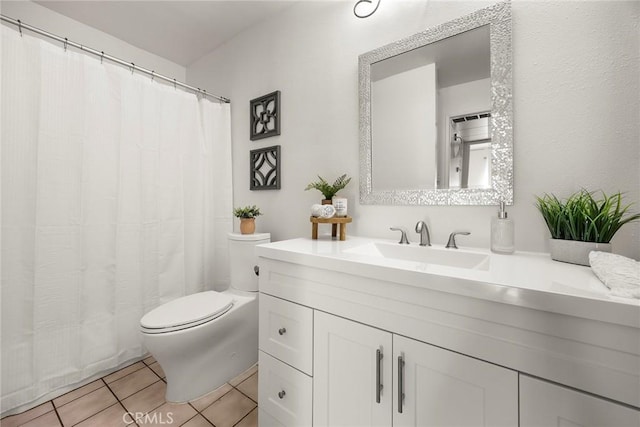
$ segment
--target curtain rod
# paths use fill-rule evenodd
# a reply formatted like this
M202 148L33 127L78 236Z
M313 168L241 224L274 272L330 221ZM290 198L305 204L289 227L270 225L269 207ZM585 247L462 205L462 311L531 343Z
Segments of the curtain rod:
M0 14L0 20L10 23L18 27L21 35L23 29L25 29L60 42L64 44L64 47L71 46L100 57L102 61L103 58L127 67L132 70L136 70L152 77L152 79L157 78L165 81L174 85L194 92L198 95L211 97L225 103L230 103L230 99L225 97L211 94L202 89L191 86L160 74L155 73L155 71L143 68L134 64L133 62L129 63L120 59L80 44L71 41L66 38L60 37L36 27L31 26L4 15Z

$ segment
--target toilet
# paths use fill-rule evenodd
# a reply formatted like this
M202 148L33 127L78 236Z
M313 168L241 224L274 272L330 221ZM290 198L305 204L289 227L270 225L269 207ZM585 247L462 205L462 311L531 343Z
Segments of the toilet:
M155 308L142 317L140 325L144 345L160 365L166 376L167 385L166 398L167 402L182 403L196 399L214 390L256 363L258 356L258 302L257 298L258 284L257 259L255 252L255 245L270 242L270 233L264 233L245 235L229 232L230 288L222 292L208 291L181 297Z

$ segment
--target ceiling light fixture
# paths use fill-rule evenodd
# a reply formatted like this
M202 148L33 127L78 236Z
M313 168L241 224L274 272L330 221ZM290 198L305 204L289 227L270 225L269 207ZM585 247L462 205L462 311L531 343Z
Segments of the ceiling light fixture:
M378 8L380 4L381 0L358 0L354 6L353 12L356 17L361 18L366 18L370 16L375 13ZM375 6L371 5L375 2Z

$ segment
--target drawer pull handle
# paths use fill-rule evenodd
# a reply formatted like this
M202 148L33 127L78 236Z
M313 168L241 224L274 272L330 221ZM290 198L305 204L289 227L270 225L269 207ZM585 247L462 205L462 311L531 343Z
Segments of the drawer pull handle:
M405 363L404 358L404 354L401 354L398 358L398 412L403 414L404 385L404 369Z
M282 399L285 397L286 393L283 389L282 391L279 392L278 395L279 398Z
M284 328L280 328L278 331L279 335L281 335L281 336L285 334L286 332L286 328L282 327Z
M380 348L376 350L376 388L375 393L376 391L376 403L381 403L381 392L383 388L383 384L381 382L381 361L383 357L382 348L381 346Z

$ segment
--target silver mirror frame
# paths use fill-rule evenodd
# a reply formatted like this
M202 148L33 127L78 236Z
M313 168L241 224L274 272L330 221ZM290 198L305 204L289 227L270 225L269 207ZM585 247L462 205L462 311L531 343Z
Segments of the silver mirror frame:
M512 41L511 6L509 2L501 2L403 39L363 54L359 56L360 160L360 204L395 205L497 205L501 200L509 205L513 203L513 122L512 99ZM372 184L371 94L371 64L485 25L490 25L492 139L491 148L491 189L429 189L374 191Z

